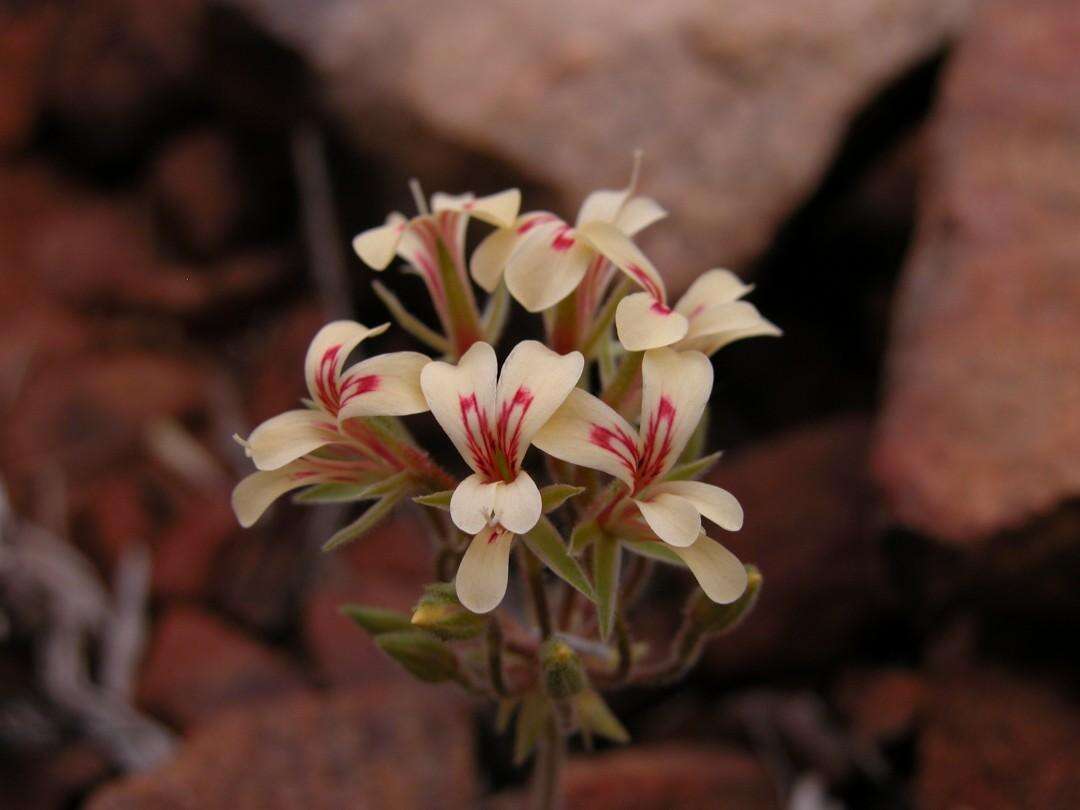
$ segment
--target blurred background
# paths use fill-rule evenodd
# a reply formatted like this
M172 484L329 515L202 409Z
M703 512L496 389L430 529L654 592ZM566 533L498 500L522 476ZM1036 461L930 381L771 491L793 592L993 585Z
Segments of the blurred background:
M728 451L711 479L738 495L748 519L730 546L765 573L758 611L678 688L620 693L613 704L636 738L629 748L576 753L566 779L571 808L991 808L1080 808L1080 708L1077 704L1080 512L1080 5L1072 0L728 0L491 2L396 0L6 0L0 13L0 467L5 494L0 541L0 808L515 808L524 777L485 713L448 687L414 685L336 610L348 600L408 609L432 571L421 523L406 509L364 542L325 558L316 549L350 513L282 504L250 531L239 530L228 504L231 485L250 468L231 438L303 397L302 358L312 334L329 318L388 319L348 241L393 209L412 210L405 181L417 175L429 192L523 188L527 209L550 208L570 218L590 189L624 185L635 147L646 151L643 189L672 213L641 240L678 295L700 271L726 265L758 285L751 299L787 336L736 344L717 355L711 445ZM670 573L634 619L643 636L668 634L689 581ZM423 313L420 282L391 272L383 280ZM380 350L412 347L392 329Z

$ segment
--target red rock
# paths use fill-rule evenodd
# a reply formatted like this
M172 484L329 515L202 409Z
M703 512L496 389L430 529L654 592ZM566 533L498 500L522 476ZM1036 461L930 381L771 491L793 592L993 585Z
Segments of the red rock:
M1080 708L1050 686L1036 681L1026 681L994 671L975 671L954 675L935 685L928 720L920 742L917 788L918 806L927 810L1015 810L1019 808L1072 808L1080 806Z
M755 760L736 750L720 748L700 748L676 745L640 746L599 755L574 757L569 761L563 780L563 792L566 810L702 810L756 810L776 807L775 792L768 774ZM522 797L510 797L494 806L507 809L527 806Z
M1080 493L1080 341L1080 273L1080 161L1075 148L1080 128L1074 100L1080 93L1080 7L1070 3L1038 0L1028 3L993 2L982 5L977 20L949 64L930 144L930 169L923 185L916 243L904 273L895 310L884 407L873 456L875 472L898 522L955 545L974 545L1043 514Z
M850 719L852 730L859 739L866 742L881 743L893 742L914 731L926 701L927 688L924 678L914 671L897 668L847 673L839 685L836 701L841 711Z
M237 711L196 731L171 763L152 773L120 780L92 797L87 810L133 810L151 807L161 810L337 810L348 807L355 810L422 809L437 807L452 810L476 807L477 791L473 746L468 719L458 710L433 696L433 690L403 686L395 688L383 687L317 697L294 698Z
M880 549L873 538L874 498L866 476L867 424L862 417L844 417L753 446L722 461L708 480L733 492L745 510L745 525L739 533L715 535L745 562L757 564L764 576L764 587L755 611L738 630L712 644L705 656L711 670L724 672L821 665L849 650L854 640L871 627L887 603L887 586Z
M322 580L311 590L304 608L304 643L322 679L334 684L358 684L383 679L396 680L409 677L377 648L368 635L340 613L340 605L348 603L356 603L409 612L418 599L425 584L435 581L430 544L418 516L399 514L336 555L326 565Z
M20 9L6 8L0 11L0 153L16 150L24 146L30 137L43 103L43 71L49 45L54 35L59 17L56 7L51 4L42 3Z
M168 522L154 538L153 592L156 596L170 598L206 599L211 594L217 573L217 563L224 549L230 544L239 540L242 532L237 522L230 503L230 489L227 485L215 490L194 492L178 492L174 485L171 493L177 502L175 506L179 511L174 521Z
M430 188L474 186L478 155L489 167L484 192L509 178L524 178L554 193L558 206L571 221L583 196L597 187L620 187L628 177L631 151L640 146L647 152L645 187L673 212L672 220L647 232L646 245L677 291L710 265L742 265L761 251L780 225L817 184L853 115L875 91L939 48L964 19L967 3L926 0L828 0L810 14L796 1L719 6L684 0L656 5L603 0L506 5L477 16L468 0L431 5L420 0L368 2L361 10L346 0L302 8L287 0L245 0L264 22L304 53L326 80L327 94L359 144L390 162L400 177L421 176ZM470 54L483 54L487 72L472 69Z
M148 711L183 729L188 729L231 707L260 702L304 689L305 682L297 668L285 658L205 611L192 607L176 607L170 609L156 624L146 660L142 668L138 688L138 701Z
M185 250L198 256L210 256L220 251L233 235L240 219L244 202L240 186L233 145L222 135L212 130L202 130L183 135L166 145L157 158L151 170L150 191L166 230Z

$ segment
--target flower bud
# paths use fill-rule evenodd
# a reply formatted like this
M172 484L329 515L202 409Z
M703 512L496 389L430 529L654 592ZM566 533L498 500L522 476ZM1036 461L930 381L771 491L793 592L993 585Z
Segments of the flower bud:
M570 646L560 639L552 638L540 646L539 653L545 690L548 695L555 699L563 699L573 697L586 688L588 682L586 674L579 658Z
M412 626L428 631L445 640L463 640L476 637L484 631L489 617L473 613L462 606L452 583L436 583L427 586L423 595L414 609L411 619Z
M698 590L689 607L690 614L701 635L719 635L733 631L752 610L756 604L763 582L763 577L755 566L747 565L747 585L743 594L734 602L726 605L714 603Z
M453 651L437 638L423 631L399 631L378 635L375 639L377 645L417 678L429 682L439 682L454 679L458 673L458 661Z

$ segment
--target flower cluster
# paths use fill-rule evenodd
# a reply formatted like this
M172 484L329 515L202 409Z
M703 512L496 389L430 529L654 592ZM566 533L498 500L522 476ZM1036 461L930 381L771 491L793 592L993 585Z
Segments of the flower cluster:
M626 189L596 191L585 200L573 225L546 210L521 213L517 189L486 196L434 194L429 203L416 188L418 214L410 219L399 213L354 238L353 249L366 265L381 272L397 258L424 282L439 325L424 324L378 281L374 288L400 326L440 357L405 351L354 358L389 326L370 328L348 320L330 323L315 336L304 363L310 400L258 426L242 444L258 470L238 484L232 500L241 524L249 527L279 495L303 488L299 501L375 501L357 520L330 539L328 547L355 540L409 497L429 512L442 578L407 622L355 609L355 618L380 638L380 645L420 677L449 676L476 690L519 701L524 716L532 692L544 693L552 707L569 698L534 685L538 679L583 684L575 693L578 729L618 736L589 682L608 683L650 668L629 643L625 615L655 561L689 568L709 604L728 605L744 601L755 574L710 534L709 524L727 532L741 529L743 512L734 495L700 479L719 455L704 455L706 410L714 379L709 356L736 339L780 333L745 299L750 289L728 270L710 269L675 303L670 303L662 275L634 242L636 234L667 216L658 202L637 193L639 161ZM504 631L488 614L505 601L513 549L517 548L539 628L534 641L525 633L510 645L532 650L535 667L508 684L501 659ZM418 444L400 417L429 411L470 471L460 479L447 472ZM509 349L500 368L496 349L508 320L511 299L541 317L545 341L524 340ZM446 641L471 638L487 630L489 671L441 648ZM467 259L465 235L472 218L493 227ZM694 608L695 622L718 622L705 608ZM472 282L488 295L482 311ZM605 646L612 635L620 637L617 649Z

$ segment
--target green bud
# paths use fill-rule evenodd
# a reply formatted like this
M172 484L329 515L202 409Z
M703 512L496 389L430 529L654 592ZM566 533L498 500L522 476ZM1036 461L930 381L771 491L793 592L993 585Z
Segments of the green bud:
M690 614L702 635L720 635L733 631L752 610L757 602L764 579L756 566L746 565L748 579L746 590L734 603L723 605L714 603L699 591L695 596L689 608Z
M351 619L364 630L374 636L389 632L411 629L409 617L396 611L356 604L344 604L339 609L341 613Z
M538 652L540 660L546 694L555 699L563 699L573 697L587 687L588 683L586 674L578 656L570 646L560 639L552 637L541 645Z
M463 640L473 638L485 631L489 617L473 613L460 604L453 583L436 583L427 586L423 595L414 609L411 619L412 626L426 630L445 640Z
M454 679L458 673L458 661L452 650L441 641L428 633L416 630L384 633L375 637L378 646L417 678L429 682L439 682Z

